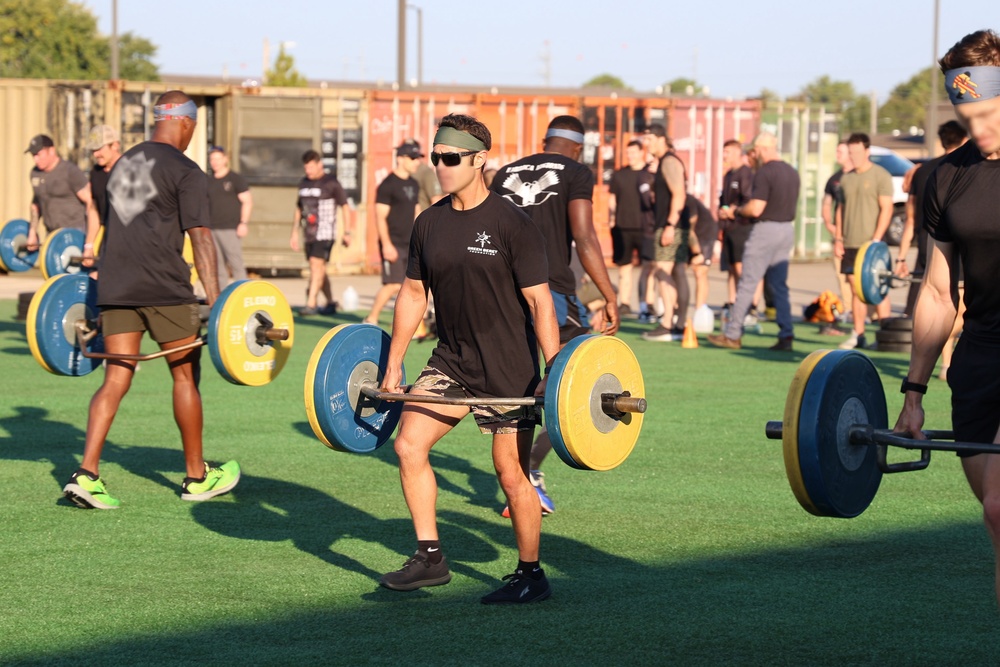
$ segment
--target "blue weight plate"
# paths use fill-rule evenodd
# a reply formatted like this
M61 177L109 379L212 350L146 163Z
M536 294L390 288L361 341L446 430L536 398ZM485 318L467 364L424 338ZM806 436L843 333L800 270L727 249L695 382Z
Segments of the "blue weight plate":
M403 406L402 402L383 401L373 405L359 391L360 382L367 379L380 382L387 362L391 337L377 326L365 324L342 326L313 352L307 375L313 378L311 388L307 383L307 412L312 413L310 422L320 438L326 444L337 450L359 453L372 452L389 440L397 426ZM401 382L405 382L405 370Z
M37 262L39 253L37 249L29 253L25 250L17 247L26 244L29 231L29 223L22 219L15 219L10 221L0 229L0 267L10 272L24 272L34 267Z
M96 321L99 310L96 304L97 296L97 282L82 274L68 274L56 278L46 289L39 302L33 327L38 350L48 369L55 374L69 376L84 376L101 366L102 360L85 358L77 344L74 323L80 319ZM104 352L103 338L98 334L88 345L88 351Z
M54 231L46 240L42 249L42 269L43 277L47 279L53 276L65 273L78 273L80 269L80 264L70 265L70 259L76 257L82 257L85 241L85 234L81 229L63 228Z
M565 438L563 432L567 426L560 423L558 404L560 384L567 370L567 364L576 349L594 335L589 333L574 338L566 344L556 357L549 372L545 388L544 405L544 420L553 449L564 463L576 469L587 469L576 461L565 445Z
M851 518L860 514L869 506L879 487L882 473L878 466L876 447L868 445L852 445L849 441L849 428L857 424L870 424L877 429L887 429L888 415L882 382L874 365L868 357L857 351L835 350L825 355L816 365L807 381L801 404L798 436L800 465L804 484L819 516Z
M892 264L891 255L887 244L883 242L872 242L867 245L862 267L861 286L865 303L876 305L881 303L888 294L890 287L890 278L884 277L885 273L892 270Z

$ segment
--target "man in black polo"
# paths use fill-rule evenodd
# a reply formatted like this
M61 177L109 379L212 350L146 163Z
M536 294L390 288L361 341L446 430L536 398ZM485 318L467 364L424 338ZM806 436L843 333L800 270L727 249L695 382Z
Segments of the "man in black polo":
M646 311L646 304L649 300L646 290L646 279L654 268L652 191L654 176L648 171L644 158L643 144L634 139L625 148L626 165L614 172L609 184L608 209L613 248L613 259L619 270L619 282L620 314L625 315L631 312L630 304L633 292L633 257L637 254L642 268L639 281L639 303L640 315Z
M94 166L90 173L91 198L87 208L87 231L83 254L83 266L88 267L93 266L93 259L95 255L95 245L98 233L106 221L108 206L107 186L110 176L110 172L121 155L121 147L118 133L109 125L98 125L91 129L86 146L93 156Z

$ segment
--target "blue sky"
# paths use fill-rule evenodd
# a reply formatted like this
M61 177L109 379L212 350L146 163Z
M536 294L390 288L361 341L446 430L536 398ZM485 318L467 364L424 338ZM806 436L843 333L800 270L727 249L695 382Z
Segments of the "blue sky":
M859 91L875 91L884 100L892 88L932 61L933 0L843 0L835 3L786 0L722 0L599 2L592 0L506 0L502 2L410 0L422 8L424 44L423 82L510 86L544 86L547 52L549 80L553 86L573 87L604 71L620 77L637 90L650 91L675 77L695 77L717 97L753 96L765 87L789 96L820 75L853 82ZM261 76L264 38L272 43L272 59L280 42L291 42L297 69L311 79L393 81L396 77L396 0L285 0L281 1L173 0L165 4L134 0L119 0L119 31L133 31L157 43L160 72L221 75L225 70L234 81ZM941 0L940 52L969 32L986 27L1000 29L1000 6L996 0ZM416 76L416 11L408 12L408 79ZM112 0L87 0L103 31L110 34Z

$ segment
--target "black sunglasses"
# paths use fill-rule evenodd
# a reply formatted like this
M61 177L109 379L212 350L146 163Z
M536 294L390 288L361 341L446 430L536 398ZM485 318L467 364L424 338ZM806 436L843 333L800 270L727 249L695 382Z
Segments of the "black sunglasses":
M463 152L451 152L443 153L431 152L430 157L431 161L434 166L437 166L439 162L443 162L446 167L454 167L459 165L463 157L477 154L480 151L465 151Z

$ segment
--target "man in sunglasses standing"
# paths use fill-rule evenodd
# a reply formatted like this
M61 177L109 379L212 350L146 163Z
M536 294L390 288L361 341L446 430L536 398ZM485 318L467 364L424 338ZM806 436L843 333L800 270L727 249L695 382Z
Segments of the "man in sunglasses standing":
M538 347L542 350L547 370L558 351L559 333L548 278L544 236L530 218L485 187L483 172L492 138L488 129L475 118L453 113L443 118L433 141L431 159L446 198L425 211L416 219L411 237L406 276L395 303L392 338L381 391L399 392L403 380L401 369L406 350L424 314L429 289L435 296L438 344L409 393L440 396L511 397L541 395L546 381L539 376ZM400 568L381 577L381 586L402 592L448 583L452 577L443 555L436 522L437 483L429 459L430 449L471 410L482 433L492 435L492 456L497 476L509 503L520 562L502 587L480 599L485 604L529 603L545 599L552 593L539 562L541 508L527 474L533 431L540 418L537 406L469 406L405 403L395 444L403 493L415 527L418 549Z
M560 328L560 345L564 345L577 336L601 329L608 335L616 334L619 324L617 296L609 278L593 222L593 201L594 177L590 168L579 161L584 141L584 126L575 116L562 115L550 120L543 144L543 152L523 158L500 169L492 182L493 190L520 208L533 219L545 235L549 273L549 282ZM589 322L588 310L576 299L577 278L570 265L574 243L582 266L602 295L605 305L595 318L602 321ZM550 514L555 508L545 488L541 464L552 447L544 428L532 448L530 475L540 499L543 513Z

